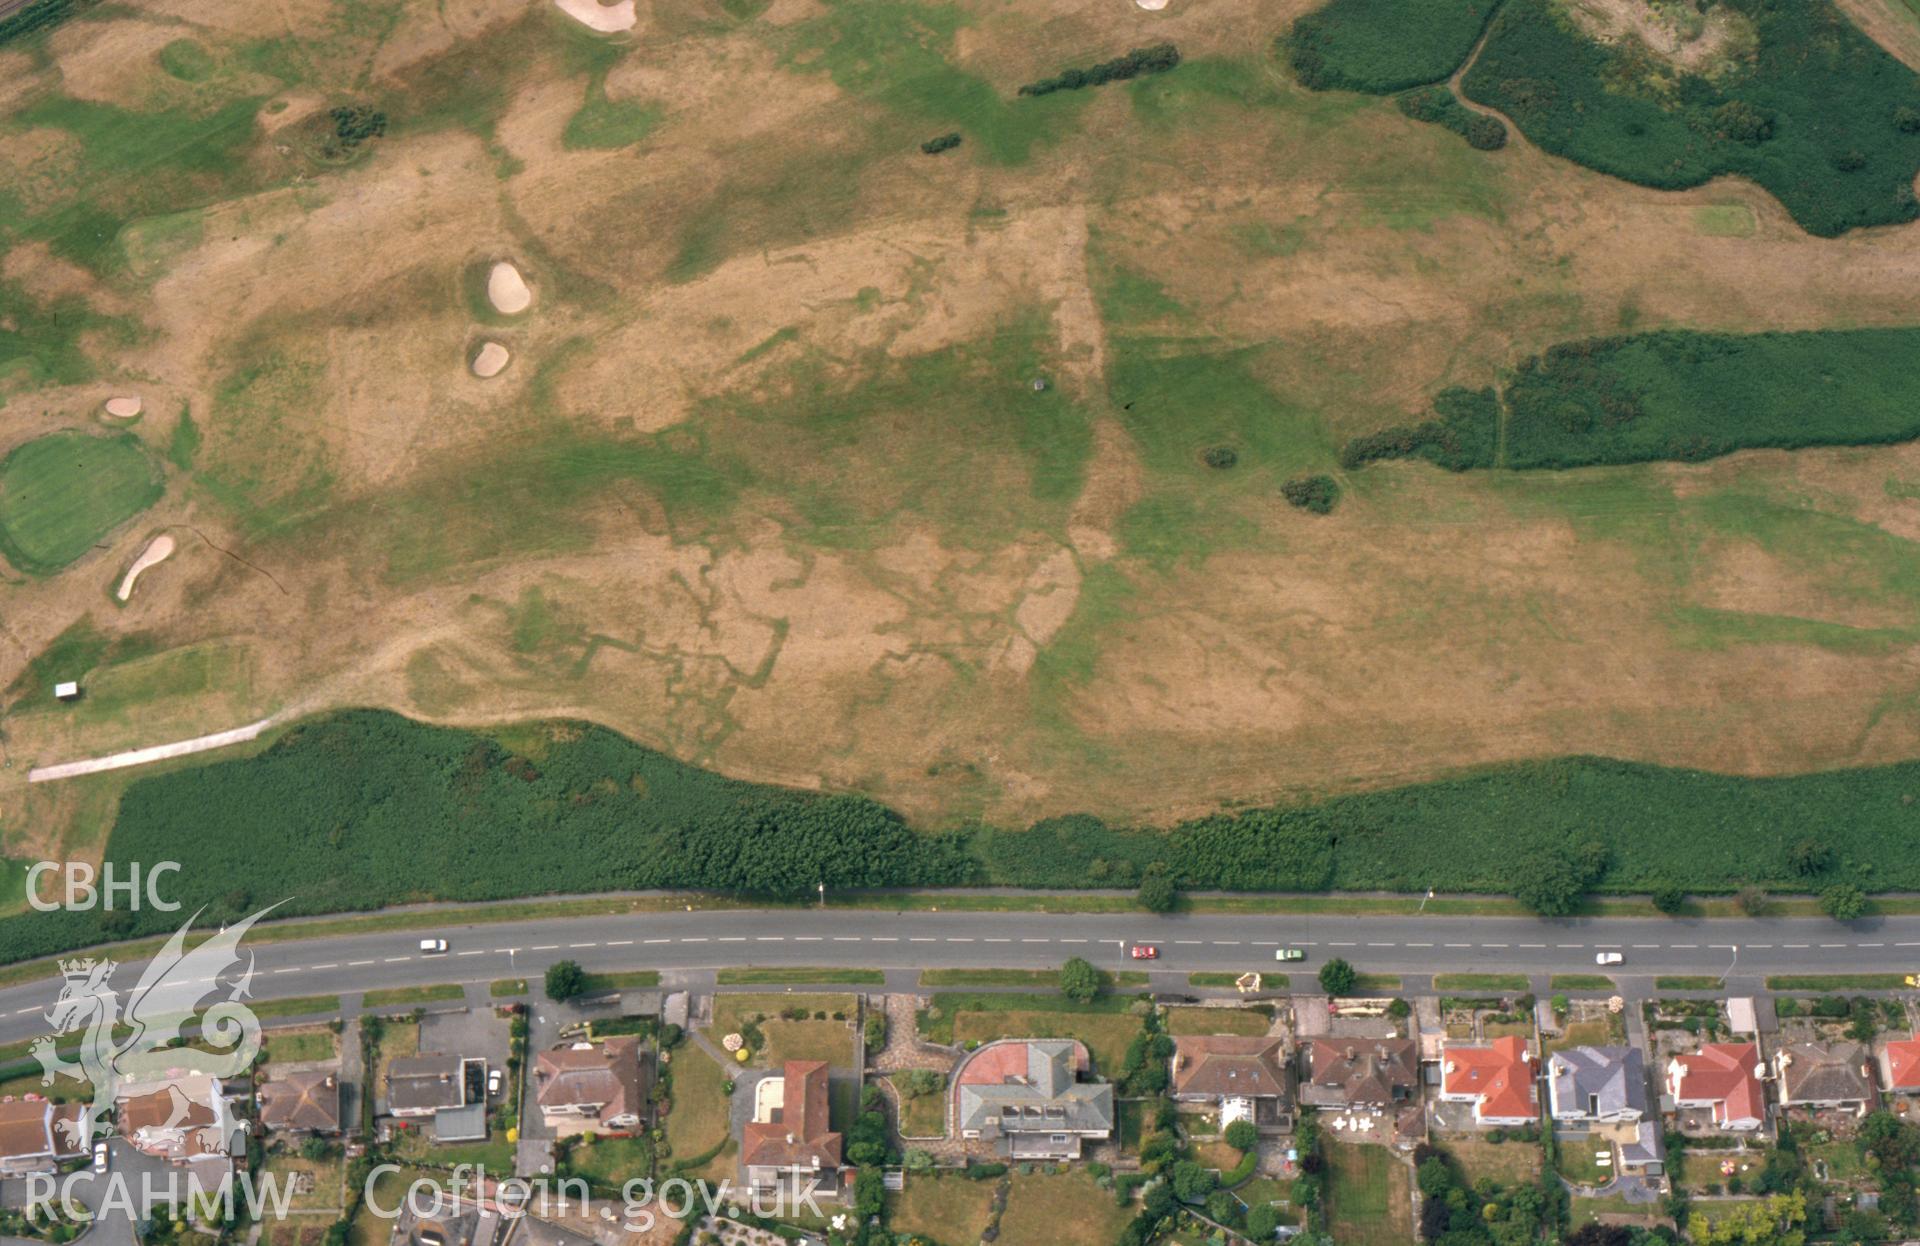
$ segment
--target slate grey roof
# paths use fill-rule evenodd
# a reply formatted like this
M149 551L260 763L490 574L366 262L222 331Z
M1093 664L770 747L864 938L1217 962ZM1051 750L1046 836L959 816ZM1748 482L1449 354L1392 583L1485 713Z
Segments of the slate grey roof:
M1638 1124L1634 1140L1619 1145L1623 1164L1640 1167L1663 1162L1664 1148L1660 1130L1653 1121L1644 1119Z
M1075 1080L1076 1044L1069 1040L1034 1040L1022 1044L1027 1052L1026 1075L996 1082L966 1083L964 1069L957 1097L961 1131L978 1131L982 1139L1032 1132L1106 1133L1112 1129L1114 1115L1114 1092L1111 1083L1083 1083Z
M1619 1046L1592 1047L1584 1046L1562 1050L1549 1058L1548 1069L1555 1115L1562 1118L1615 1116L1626 1110L1645 1116L1647 1109L1647 1085L1642 1054L1638 1048Z
M387 1096L390 1111L440 1110L461 1106L465 1100L462 1060L458 1055L431 1054L394 1059L389 1066Z

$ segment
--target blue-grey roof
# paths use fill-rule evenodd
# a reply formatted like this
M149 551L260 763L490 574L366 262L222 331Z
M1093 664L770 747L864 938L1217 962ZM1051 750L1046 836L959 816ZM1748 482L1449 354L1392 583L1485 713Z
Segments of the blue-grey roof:
M961 1084L958 1095L960 1129L989 1137L1028 1132L1103 1132L1111 1129L1114 1115L1113 1086L1109 1083L1084 1083L1075 1081L1075 1043L1068 1040L1037 1040L1024 1043L1028 1053L1026 1077L997 1083Z
M1581 1046L1558 1051L1549 1059L1548 1072L1553 1087L1553 1102L1561 1106L1564 1113L1605 1116L1629 1110L1645 1115L1647 1108L1647 1088L1643 1057L1638 1048L1619 1046Z

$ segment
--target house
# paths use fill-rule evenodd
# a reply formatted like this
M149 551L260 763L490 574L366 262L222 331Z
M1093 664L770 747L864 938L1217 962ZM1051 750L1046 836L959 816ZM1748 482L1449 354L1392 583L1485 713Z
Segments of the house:
M1660 1177L1664 1175L1664 1141L1661 1128L1657 1120L1643 1119L1633 1124L1631 1136L1617 1140L1616 1150L1619 1158L1618 1171L1621 1175Z
M1666 1067L1666 1092L1677 1108L1710 1108L1713 1124L1721 1130L1748 1131L1759 1129L1764 1123L1767 1111L1759 1049L1755 1043L1705 1044L1698 1052L1675 1055Z
M476 1200L457 1200L444 1193L437 1193L423 1211L412 1196L401 1200L390 1239L391 1246L504 1246L515 1225L497 1207Z
M1827 1044L1798 1042L1784 1046L1773 1056L1782 1107L1840 1108L1864 1116L1878 1101L1871 1054L1866 1046L1855 1042L1843 1041Z
M1086 1045L1072 1040L1010 1040L991 1042L969 1055L953 1077L954 1118L961 1138L992 1141L999 1156L1024 1160L1057 1161L1079 1159L1084 1142L1110 1138L1116 1116L1113 1085L1079 1080L1092 1066Z
M1644 1059L1639 1049L1625 1046L1579 1046L1556 1052L1546 1061L1551 1116L1555 1122L1575 1125L1628 1124L1640 1121L1646 1115L1648 1095Z
M1908 1094L1920 1094L1920 1038L1888 1040L1879 1055L1884 1089L1891 1093Z
M1305 1070L1300 1089L1300 1100L1315 1107L1383 1111L1416 1098L1419 1085L1419 1064L1416 1043L1404 1038L1379 1039L1335 1036L1316 1038L1304 1049Z
M387 1114L400 1119L436 1117L441 1113L461 1109L473 1104L484 1105L487 1063L484 1058L437 1054L395 1058L389 1066L387 1077Z
M244 1151L245 1126L235 1114L226 1089L216 1079L205 1075L195 1075L172 1080L147 1090L129 1094L119 1101L120 1133L140 1152L181 1165L204 1167L208 1172L231 1168L232 1157Z
M1265 1128L1286 1128L1292 1125L1293 1096L1281 1037L1186 1036L1176 1038L1171 1071L1171 1093L1177 1102L1218 1105L1220 1127L1243 1118Z
M1536 1064L1525 1038L1507 1035L1486 1046L1448 1044L1443 1050L1441 1100L1452 1102L1472 1102L1475 1123L1484 1126L1522 1126L1538 1120L1538 1097L1535 1084Z
M753 1193L771 1196L783 1188L805 1188L809 1182L818 1182L816 1194L835 1195L842 1161L842 1135L830 1129L829 1090L829 1066L823 1061L787 1061L780 1076L763 1077L755 1086L752 1118L744 1128L740 1164L743 1179Z
M338 1076L330 1068L286 1072L260 1085L257 1095L261 1125L269 1131L290 1135L337 1134L341 1132L341 1094Z
M13 1177L54 1171L62 1161L82 1157L88 1153L88 1139L84 1136L86 1109L82 1103L60 1104L35 1097L0 1101L0 1176Z
M641 1123L651 1083L648 1067L640 1056L637 1037L617 1036L598 1042L583 1041L564 1044L539 1053L535 1068L536 1098L547 1126L560 1135L631 1130Z

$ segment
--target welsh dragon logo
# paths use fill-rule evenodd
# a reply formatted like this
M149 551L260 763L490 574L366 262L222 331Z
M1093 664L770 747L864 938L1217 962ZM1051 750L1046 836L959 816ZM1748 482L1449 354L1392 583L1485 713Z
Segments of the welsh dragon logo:
M186 1122L190 1106L169 1079L184 1073L217 1078L233 1077L249 1069L260 1048L260 1026L256 1015L241 1001L248 995L254 970L252 955L241 956L239 941L267 909L219 931L188 951L186 941L197 911L148 963L122 1010L119 994L110 984L118 963L89 957L59 962L65 980L59 997L45 1015L53 1034L34 1041L32 1052L42 1065L44 1086L59 1076L91 1083L93 1096L89 1109L74 1121L61 1123L70 1143L80 1149L108 1132L117 1086L145 1083L173 1096L171 1124ZM167 1049L197 1017L200 1031L195 1047ZM58 1054L61 1036L80 1034L76 1060ZM200 1011L201 1002L224 991L225 996ZM231 1121L233 1133L244 1129L244 1122ZM244 958L245 971L233 975Z

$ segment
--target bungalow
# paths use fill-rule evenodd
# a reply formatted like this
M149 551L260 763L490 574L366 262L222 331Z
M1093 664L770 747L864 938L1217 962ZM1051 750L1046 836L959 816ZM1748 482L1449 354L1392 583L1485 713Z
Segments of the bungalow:
M1546 1061L1551 1116L1555 1122L1574 1125L1627 1124L1640 1121L1647 1111L1647 1086L1643 1055L1639 1049L1625 1046L1580 1046L1556 1052Z
M1115 1115L1113 1085L1080 1080L1092 1067L1087 1047L1076 1040L1013 1040L993 1041L970 1054L954 1075L953 1106L960 1137L994 1142L997 1154L1012 1159L1057 1162L1080 1158L1084 1143L1104 1141L1111 1136Z
M1420 1075L1417 1048L1413 1040L1396 1038L1382 1039L1335 1036L1316 1038L1304 1049L1304 1075L1300 1090L1301 1101L1319 1108L1382 1111L1410 1101L1417 1095Z
M1292 1124L1293 1097L1285 1063L1283 1039L1272 1037L1220 1036L1189 1036L1176 1038L1172 1064L1172 1095L1177 1102L1218 1105L1221 1127L1244 1118L1263 1128L1286 1128Z
M330 1069L311 1069L284 1073L260 1085L257 1092L261 1125L269 1131L290 1135L337 1134L341 1132L341 1094L338 1076Z
M641 1123L651 1082L639 1053L639 1039L621 1035L598 1042L583 1041L566 1044L538 1053L535 1070L536 1096L546 1125L560 1135L631 1130Z
M1481 1126L1521 1126L1538 1120L1538 1110L1534 1058L1525 1039L1507 1035L1486 1046L1448 1045L1443 1050L1443 1073L1440 1096L1443 1101L1474 1103L1474 1121Z
M83 1156L89 1151L84 1133L86 1108L82 1103L60 1104L36 1097L0 1102L0 1176L12 1177L55 1171L61 1162Z
M782 1189L803 1189L816 1182L815 1195L836 1195L842 1159L842 1135L830 1129L829 1066L823 1061L787 1061L780 1076L762 1078L755 1086L751 1120L744 1126L740 1163L743 1180L753 1195L770 1197Z
M1762 1077L1764 1070L1756 1043L1706 1044L1698 1052L1675 1055L1666 1068L1666 1091L1677 1108L1709 1108L1715 1127L1731 1131L1758 1130L1765 1122L1767 1107Z
M1773 1058L1783 1107L1837 1108L1863 1115L1877 1103L1877 1089L1872 1073L1872 1058L1867 1048L1859 1043L1844 1041L1830 1044L1796 1043L1782 1047Z
M1884 1088L1891 1093L1906 1094L1920 1094L1920 1038L1888 1040L1881 1051L1880 1060Z

